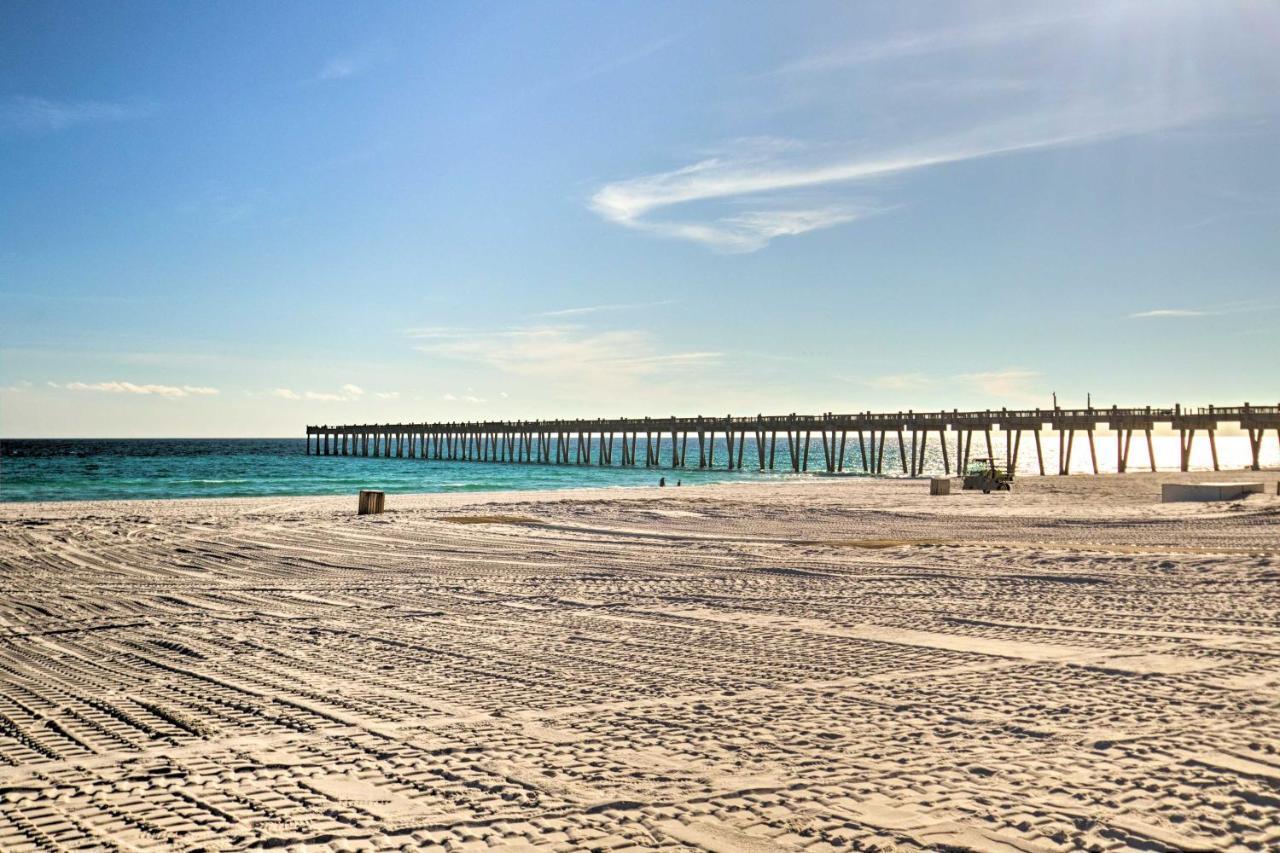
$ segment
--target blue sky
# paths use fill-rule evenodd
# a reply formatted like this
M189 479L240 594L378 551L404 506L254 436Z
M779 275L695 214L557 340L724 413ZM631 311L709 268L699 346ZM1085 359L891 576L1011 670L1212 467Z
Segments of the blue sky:
M298 435L305 423L1048 405L1054 390L1064 404L1276 401L1280 299L1280 7L1271 2L945 3L293 3L247 4L6 2L0 17L0 435Z

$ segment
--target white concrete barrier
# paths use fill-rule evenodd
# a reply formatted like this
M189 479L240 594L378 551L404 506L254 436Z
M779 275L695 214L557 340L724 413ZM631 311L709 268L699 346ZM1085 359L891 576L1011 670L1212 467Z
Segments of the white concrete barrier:
M1263 492L1263 482L1220 482L1216 483L1179 484L1166 483L1162 485L1162 502L1235 500L1248 494Z

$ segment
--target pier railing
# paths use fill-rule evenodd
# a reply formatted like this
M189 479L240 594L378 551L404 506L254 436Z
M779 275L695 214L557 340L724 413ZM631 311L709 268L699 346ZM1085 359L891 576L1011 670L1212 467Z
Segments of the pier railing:
M1134 432L1144 433L1151 470L1156 470L1152 430L1163 424L1179 432L1180 468L1187 471L1196 432L1207 433L1215 471L1219 468L1215 431L1221 423L1235 424L1248 433L1253 469L1258 470L1266 430L1274 429L1280 442L1280 405L1208 406L1194 409L1138 407L916 411L769 415L524 420L307 426L307 453L533 464L666 467L689 468L689 437L694 436L698 468L716 467L718 449L729 471L748 464L766 471L778 467L778 432L784 433L786 455L781 464L797 472L808 470L809 451L815 432L823 450L826 471L843 472L850 437L857 439L856 457L865 473L883 474L885 448L890 436L895 437L903 474L923 474L927 444L935 433L946 474L952 471L952 442L957 470L963 471L970 461L974 434L985 438L986 457L997 458L991 431L998 429L1004 434L1006 463L1011 469L1017 460L1024 431L1033 437L1040 474L1045 473L1042 431L1057 431L1059 475L1069 471L1077 432L1086 436L1094 473L1099 473L1094 431L1105 426L1116 434L1116 472L1126 472ZM748 436L754 439L754 460L744 460ZM637 449L643 435L644 462L638 462Z

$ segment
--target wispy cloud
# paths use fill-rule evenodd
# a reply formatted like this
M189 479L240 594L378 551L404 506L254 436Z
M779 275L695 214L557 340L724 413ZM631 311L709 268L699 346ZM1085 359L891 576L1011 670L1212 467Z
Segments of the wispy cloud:
M24 96L13 96L0 102L0 131L32 133L52 132L84 124L114 122L145 117L155 112L155 105L147 102L71 101L56 101L40 97Z
M1130 319L1180 318L1196 318L1271 311L1280 309L1280 303L1274 303L1258 300L1242 300L1195 308L1159 308L1132 313L1128 315Z
M798 58L774 69L773 74L791 74L825 72L879 62L907 59L942 52L985 47L1047 34L1058 26L1090 17L1088 12L1072 12L1066 14L986 22L972 26L906 32L876 41L867 41L850 44L828 51Z
M655 307L676 304L679 300L669 299L650 302L615 304L607 304L560 309L542 312L536 315L542 317L556 317L579 316L607 312Z
M219 390L211 387L186 385L178 386L155 384L137 384L125 381L113 381L89 383L76 381L65 383L48 382L49 387L56 389L80 392L84 391L141 395L151 395L168 398L178 398L192 396L210 396L219 394Z
M573 77L577 83L612 72L645 59L666 49L684 38L685 33L673 33L640 45L630 50L615 54L609 58L586 68Z
M1010 368L996 371L958 374L957 379L968 384L975 390L988 396L1004 400L1019 401L1042 398L1044 394L1032 389L1030 383L1043 375L1037 371L1018 368Z
M490 330L454 328L433 328L410 330L409 336L421 342L414 347L419 351L442 358L478 363L509 374L575 382L589 380L620 382L640 377L667 374L713 364L719 360L721 353L706 351L662 352L648 333L636 330L589 331L575 326L543 325Z
M1131 314L1129 318L1150 318L1173 317L1198 317L1207 316L1210 312L1188 309L1155 309L1144 311Z
M300 392L287 388L276 388L269 392L270 396L292 401L335 402L349 402L361 399L365 393L363 389L353 384L345 384L336 392L318 391L308 390Z
M371 44L354 49L330 58L321 68L315 77L315 81L337 81L360 75L386 58L387 52L381 45Z
M844 223L889 209L881 204L837 202L821 205L788 203L777 194L786 192L828 190L929 168L1009 154L1087 144L1175 127L1203 116L1203 107L1187 104L1174 109L1157 102L1092 101L1000 119L912 145L858 156L814 158L804 146L740 147L678 169L609 183L593 194L589 206L606 221L661 236L697 242L728 253L756 251L775 239ZM753 211L721 214L700 209L710 203L742 205L755 198ZM660 211L679 206L695 207L693 218L674 220L655 217Z
M1045 395L1033 387L1034 383L1043 377L1039 371L1021 368L1007 368L993 371L941 375L913 372L869 377L849 378L854 382L883 391L910 393L944 386L952 388L963 387L987 397L1016 402L1039 400Z
M4 392L21 393L28 392L33 386L32 382L25 380L21 380L17 382L6 386L0 386L0 391Z
M866 378L859 380L862 384L882 390L903 391L919 390L935 384L936 380L928 375L916 372L918 373L905 373Z

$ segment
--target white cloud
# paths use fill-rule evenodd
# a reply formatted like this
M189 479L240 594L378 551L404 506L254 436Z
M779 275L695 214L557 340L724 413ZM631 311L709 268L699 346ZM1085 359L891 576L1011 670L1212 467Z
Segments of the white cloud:
M363 389L353 384L346 384L341 387L338 392L331 392L308 390L300 392L285 388L277 388L268 393L272 396L293 401L303 400L317 402L350 402L359 400L365 393ZM383 395L379 394L379 398L390 399Z
M130 382L113 381L90 383L76 381L63 384L49 382L50 387L79 392L83 391L113 393L124 393L140 395L151 395L169 398L176 398L192 396L210 396L219 394L218 389L209 387L188 385L178 386L155 384L137 384Z
M34 385L30 382L25 380L21 380L13 384L6 386L0 387L0 391L6 392L21 393L30 390Z
M968 384L976 390L989 396L1009 400L1024 401L1030 399L1038 399L1046 395L1031 388L1029 383L1043 376L1037 371L1015 368L1003 369L1005 370L960 374L956 378Z
M867 378L860 381L864 384L882 390L893 390L897 391L918 390L935 384L936 380L922 373L906 373Z
M1159 308L1129 314L1129 319L1172 318L1191 318L1265 312L1280 309L1280 303L1261 300L1237 300L1219 304L1194 308Z
M316 81L335 81L350 78L361 74L385 58L387 52L376 45L368 45L334 57L327 61L315 77Z
M1171 317L1198 317L1205 316L1211 312L1187 309L1155 309L1144 311L1131 314L1129 318L1148 318Z
M400 399L400 392L396 391L390 391L388 392L375 392L374 396L379 399L388 400Z
M409 336L423 341L414 348L427 354L462 361L479 363L509 374L576 382L588 380L614 383L636 377L666 374L713 364L719 360L721 353L704 351L661 352L649 334L635 330L592 331L573 326L546 325L490 330L451 328L434 328L411 330Z
M679 300L669 299L650 302L615 304L606 304L590 306L567 308L541 312L535 316L550 317L580 316L597 313L623 310L640 309L674 304Z
M835 201L814 205L813 193L833 191L881 178L939 166L1016 153L1092 143L1169 128L1204 116L1205 109L1189 102L1173 109L1158 101L1136 100L1126 103L1122 97L1105 101L1079 102L1036 113L1016 115L939 136L926 141L854 156L816 158L805 146L741 142L722 153L674 170L608 183L591 196L590 208L609 222L664 237L693 241L721 251L748 252L763 248L775 237L796 235L870 216L892 208L878 203ZM677 207L691 211L682 219L663 218L659 213ZM722 210L729 203L739 207L754 198L751 211ZM782 197L782 193L808 192L809 197L799 201Z
M83 124L119 121L147 116L154 112L154 106L146 103L133 103L94 101L55 101L39 97L13 96L0 103L0 130L37 133L56 131Z
M878 62L906 59L935 53L1001 44L1012 40L1048 34L1054 27L1090 17L1084 13L1072 12L1052 16L994 21L972 26L909 32L877 41L852 44L827 52L799 58L776 69L774 74L789 74L826 72Z

